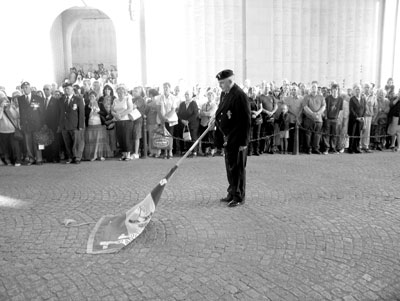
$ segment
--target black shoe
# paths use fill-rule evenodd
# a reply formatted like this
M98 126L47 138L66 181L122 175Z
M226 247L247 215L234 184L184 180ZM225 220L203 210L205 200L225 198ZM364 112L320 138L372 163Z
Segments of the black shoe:
M256 156L260 156L260 153L259 152L255 152L254 155Z
M219 200L222 202L231 203L229 202L233 201L233 197L229 195L226 197Z
M319 155L321 155L321 152L318 150L313 150L312 153Z
M41 161L36 161L35 160L34 165L42 166L43 164L43 162Z
M6 167L7 166L13 165L11 161L7 159L2 159L2 161Z
M361 154L363 152L359 149L357 149L357 151L356 149L354 153L359 154Z
M367 153L374 153L369 149L365 149L364 152Z
M75 163L76 164L80 164L81 162L81 160L75 160L74 164Z
M232 200L232 201L228 203L228 207L236 207L244 204L245 203L244 199L243 201L236 200Z
M376 150L377 149L379 151L383 151L383 148L381 146L377 146Z

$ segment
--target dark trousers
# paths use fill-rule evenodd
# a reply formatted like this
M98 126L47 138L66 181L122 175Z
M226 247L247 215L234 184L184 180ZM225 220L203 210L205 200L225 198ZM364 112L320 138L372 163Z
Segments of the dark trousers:
M225 147L225 163L227 175L229 186L227 190L229 195L233 197L234 200L239 201L245 201L246 176L247 150L239 151L238 147L232 149Z
M84 139L84 135L85 131L83 130L63 130L62 132L63 138L66 148L67 158L72 159L79 161L81 160L84 147L85 143Z
M361 123L355 119L349 119L349 122L348 133L350 137L349 140L349 150L354 152L360 149L360 143L361 127ZM352 137L352 136L356 136L357 137Z
M182 138L182 135L179 136L179 131L174 130L178 127L178 125L172 126L171 127L167 121L165 124L166 131L167 130L173 138L174 137ZM173 143L171 145L169 150L171 150L171 152L174 148L176 152L179 152L180 150L180 144L178 140L174 138L171 139L173 139Z
M260 143L260 138L261 128L262 124L253 124L251 127L250 136L250 140L254 140L249 142L248 151L248 152L251 156L252 153L259 153Z
M24 132L24 139L26 150L26 159L27 159L31 161L35 160L37 162L42 162L42 151L38 149L39 145L34 141L33 135L34 137L34 132Z
M268 122L264 120L263 124L261 126L261 130L260 135L262 139L261 138L260 145L260 153L263 153L269 150L272 150L274 146L274 136L272 136L274 133L274 123L272 122ZM272 137L265 138L263 138L270 135Z
M177 147L177 150L186 151L193 145L194 141L196 141L198 137L198 125L193 125L189 124L189 126L188 126L191 138L191 141L186 141L180 140L179 143L179 147ZM175 132L179 132L180 133L179 137L181 138L183 137L183 133L185 129L185 127L183 124L179 124L175 126ZM197 152L197 145L193 151L193 152Z
M323 140L325 148L325 149L329 151L329 149L336 150L337 140L337 120L326 120L325 122L324 129L324 133Z
M2 150L1 159L5 159L10 160L13 164L17 163L21 163L21 159L20 142L14 138L14 133L0 133L0 147Z
M47 162L59 161L60 159L60 145L59 136L57 132L57 129L49 129L53 132L54 138L54 140L52 144L45 147L43 154L44 160L45 158Z
M124 121L119 121L115 122L116 134L116 138L118 142L119 148L121 152L132 152L133 150L133 122L130 120L122 120ZM68 147L67 146L65 142L66 148ZM68 154L68 150L67 149L67 154ZM64 140L65 141L65 137Z
M211 130L207 132L207 133L204 137L201 142L201 148L203 153L206 153L206 149L208 148L215 149L214 141L214 137L215 131L213 130ZM208 127L209 126L205 126L199 125L199 129L198 133L200 137Z
M294 141L295 129L294 129L296 124L294 123L290 123L289 126L289 136L288 143L287 148L288 146L288 152L293 152L294 145ZM298 142L299 144L299 141Z
M321 136L322 122L314 122L316 121L309 119L311 118L305 118L304 121L304 127L306 131L305 136L305 146L307 151L312 150L310 149L319 150L319 146L321 138Z

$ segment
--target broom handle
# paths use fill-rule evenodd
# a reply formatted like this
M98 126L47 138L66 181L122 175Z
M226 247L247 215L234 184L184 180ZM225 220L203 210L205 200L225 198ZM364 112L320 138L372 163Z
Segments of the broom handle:
M213 122L210 122L207 128L202 134L193 144L190 148L185 154L176 164L176 166L178 166L192 153L194 149L204 137L210 130L212 126L213 127L214 127Z

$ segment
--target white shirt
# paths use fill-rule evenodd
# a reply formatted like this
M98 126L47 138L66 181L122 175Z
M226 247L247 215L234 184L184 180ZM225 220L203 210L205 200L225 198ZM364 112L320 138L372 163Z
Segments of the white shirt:
M119 99L118 97L114 100L113 107L112 107L114 111L118 114L119 114L129 109L132 109L133 105L132 102L132 98L128 93L123 99ZM130 120L128 114L121 116L121 121L123 121Z
M175 111L176 111L176 100L174 96L170 93L168 97L164 94L160 96L160 99L161 113L168 121L170 126L176 125L178 122L178 117ZM174 111L171 113L169 112Z
M45 108L47 109L48 106L51 98L51 96L49 96L45 98Z

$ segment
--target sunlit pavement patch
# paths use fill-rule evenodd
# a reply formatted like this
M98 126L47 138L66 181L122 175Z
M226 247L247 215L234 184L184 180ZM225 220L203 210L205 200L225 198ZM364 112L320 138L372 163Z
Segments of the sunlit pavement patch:
M27 203L24 201L19 200L14 198L9 197L0 195L0 207L18 208L20 208L26 205Z

